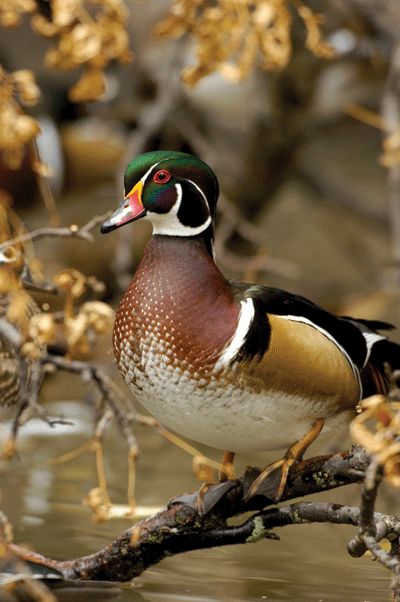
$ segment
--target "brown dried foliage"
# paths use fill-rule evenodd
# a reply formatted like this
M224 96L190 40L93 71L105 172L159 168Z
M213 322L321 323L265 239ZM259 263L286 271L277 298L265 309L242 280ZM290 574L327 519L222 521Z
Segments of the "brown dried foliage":
M115 313L107 304L97 300L96 297L104 292L104 285L93 277L86 277L77 270L65 269L55 276L54 283L65 295L61 312L41 312L29 292L25 290L21 275L23 270L28 268L34 282L40 286L43 280L41 267L37 259L28 255L23 245L9 246L2 249L1 254L3 258L0 264L0 308L5 310L0 315L18 329L24 340L21 352L21 356L27 356L37 360L46 345L58 342L64 344L68 358L81 359L88 359L99 335L111 332ZM0 196L0 241L9 240L14 232L25 232L22 224ZM90 299L80 303L81 299L86 297ZM14 223L13 229L10 226L10 218Z
M45 57L46 66L62 69L72 69L84 66L84 71L79 80L69 91L72 102L87 102L96 100L105 90L104 69L113 59L125 63L129 62L133 56L129 50L129 39L126 27L128 12L123 0L49 0L51 11L51 20L40 14L36 0L3 0L0 4L0 24L9 29L19 25L25 13L32 13L31 24L34 31L45 37L58 38L57 45L49 49ZM41 131L35 119L23 113L20 104L31 105L36 103L40 95L33 73L26 69L9 74L0 66L0 150L3 162L8 168L19 169L23 160L26 145ZM36 169L43 171L45 166L39 164Z
M85 70L79 81L69 90L70 99L74 102L87 102L97 99L104 91L104 81L103 70L113 59L125 64L132 59L132 54L129 50L129 39L126 27L128 11L122 0L50 0L52 19L50 20L37 13L32 16L31 23L34 31L45 37L59 37L57 46L50 48L45 57L45 62L47 66L65 70L73 69L85 65Z
M354 441L360 445L370 453L374 461L382 467L384 476L390 485L400 488L400 443L398 439L400 435L400 401L388 399L385 395L375 395L361 401L360 405L363 411L353 420L350 426L350 433Z
M159 37L173 36L178 38L189 32L196 42L197 65L188 67L182 74L183 81L190 86L194 86L201 78L217 70L233 82L244 79L257 63L264 70L276 70L283 69L290 59L292 52L291 36L292 18L288 5L293 5L304 22L307 32L306 45L317 57L332 58L334 54L333 50L324 40L320 27L324 20L322 15L313 13L310 8L296 0L219 0L211 6L209 0L174 0L170 13L154 30L155 35Z
M183 70L182 79L192 87L204 76L217 70L232 81L239 81L247 76L256 63L264 70L278 70L286 66L292 54L291 37L292 16L288 4L295 7L307 29L306 45L317 57L332 58L333 50L324 40L320 28L324 16L312 12L307 6L297 0L219 0L211 5L208 0L173 0L170 14L154 29L157 36L181 36L189 32L196 42L197 65ZM98 99L105 90L104 69L114 59L124 64L132 60L127 29L128 9L122 0L49 0L51 19L40 14L36 0L3 0L0 6L0 24L11 29L21 22L23 14L31 14L31 25L34 31L45 37L57 39L57 44L49 49L45 56L45 65L64 70L84 67L81 77L68 93L72 102L88 102ZM8 75L0 66L0 149L5 164L14 170L20 167L27 143L33 140L40 130L36 121L22 112L16 98L25 104L34 104L40 95L32 73L25 69Z
M123 0L49 0L51 15L49 19L40 14L36 0L6 0L0 7L0 23L5 27L13 27L19 24L24 13L33 13L31 17L31 26L35 32L45 37L58 38L57 45L49 49L45 56L45 64L50 67L66 70L84 66L85 70L77 83L69 91L72 102L86 102L95 100L105 91L103 69L113 60L117 60L124 64L131 60L132 54L129 50L129 37L126 29L128 10Z
M9 74L0 66L0 150L4 164L11 169L19 169L25 152L25 145L31 141L41 131L35 119L22 113L18 101L26 105L35 104L41 94L35 83L34 74L28 70L20 70Z
M0 23L3 27L12 28L17 26L21 23L23 15L31 13L37 9L37 5L35 0L3 0L0 4Z
M65 341L67 348L67 358L84 360L89 357L98 335L105 334L111 331L114 319L114 311L107 304L97 300L92 300L79 304L79 298L88 293L94 295L102 288L100 283L93 277L86 277L76 269L65 269L55 276L54 281L55 285L66 293L62 314L52 313L39 313L31 318L29 326L29 334L30 340L46 345L60 341Z

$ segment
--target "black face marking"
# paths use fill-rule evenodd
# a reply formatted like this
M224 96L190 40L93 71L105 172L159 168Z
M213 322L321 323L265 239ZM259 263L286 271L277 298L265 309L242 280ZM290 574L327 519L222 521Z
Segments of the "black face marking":
M174 176L182 182L186 180L191 186L190 191L197 190L197 193L200 194L196 187L197 186L203 193L207 201L208 214L214 219L216 210L216 205L219 194L219 187L218 182L215 176L210 169L206 178L204 172L197 168L182 166L181 165L174 168Z
M162 214L168 213L174 205L178 197L177 193L176 186L171 186L153 191L149 193L146 205L149 210L155 213Z
M200 226L205 223L210 216L209 208L201 192L189 181L184 181L180 184L182 191L182 201L177 215L179 220L182 225L192 227L194 228Z

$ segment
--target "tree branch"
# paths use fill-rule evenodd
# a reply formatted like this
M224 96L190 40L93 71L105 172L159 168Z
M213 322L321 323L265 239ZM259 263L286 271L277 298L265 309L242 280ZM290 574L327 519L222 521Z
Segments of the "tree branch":
M110 216L110 212L107 212L106 214L94 217L85 225L79 228L78 226L74 225L67 227L44 227L8 240L1 244L0 245L0 251L8 246L31 241L46 237L71 237L83 239L89 242L93 242L94 238L90 231L91 230Z
M142 521L123 533L105 549L93 555L68 561L57 561L43 557L13 545L12 549L23 559L43 564L60 572L65 579L124 581L130 580L166 557L196 549L210 548L216 546L255 542L263 538L278 539L270 530L277 527L308 522L329 522L356 525L360 514L359 509L332 504L301 503L263 510L271 501L261 496L254 497L247 503L243 502L243 496L259 473L259 469L248 468L245 473L212 509L209 513L202 517L190 506L181 502L173 503L148 519ZM366 452L361 447L354 447L351 451L331 456L320 456L294 465L291 469L283 496L285 500L362 481L369 462ZM240 526L228 526L227 519L250 510L257 512ZM386 533L400 533L399 521L394 519L392 524L387 523ZM375 520L383 520L383 515L375 514ZM191 500L189 493L186 499Z

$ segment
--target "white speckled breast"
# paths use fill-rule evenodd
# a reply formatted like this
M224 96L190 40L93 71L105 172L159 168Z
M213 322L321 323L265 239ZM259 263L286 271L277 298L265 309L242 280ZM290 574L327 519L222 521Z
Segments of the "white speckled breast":
M119 367L127 384L143 404L160 422L178 433L216 448L231 451L263 451L287 447L303 437L317 418L326 417L326 428L338 427L346 422L359 397L358 385L345 359L339 351L330 358L332 377L327 386L309 385L311 398L303 393L307 386L327 368L324 356L315 359L315 344L324 350L324 343L331 352L332 343L319 332L304 324L295 325L293 332L294 340L286 343L296 352L297 345L300 361L291 381L290 373L296 362L285 347L285 341L272 340L270 354L250 364L227 368L217 362L233 337L238 323L239 310L212 259L195 241L185 245L171 237L153 237L147 247L135 276L118 309L114 330L114 348ZM313 374L302 373L314 362ZM349 398L348 406L344 407L342 399ZM310 340L308 352L305 337ZM343 383L338 384L338 373ZM279 334L279 321L276 330Z
M141 356L145 369L141 369L136 365L132 367L130 360L131 346L128 342L120 357L119 367L128 385L145 407L164 425L182 435L218 449L239 452L265 451L285 448L302 438L310 429L313 422L322 415L326 416L326 403L315 404L310 413L309 400L304 399L281 392L255 393L250 387L234 385L221 375L208 375L204 378L193 376L190 370L191 366L180 366L176 357L162 355L149 348ZM340 428L351 418L347 412L328 418L325 429Z

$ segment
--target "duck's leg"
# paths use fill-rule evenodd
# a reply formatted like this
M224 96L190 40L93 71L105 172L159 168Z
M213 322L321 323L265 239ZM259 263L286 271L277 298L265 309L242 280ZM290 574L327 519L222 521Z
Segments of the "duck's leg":
M235 480L236 478L233 466L233 461L235 456L235 452L224 451L221 466L218 475L219 483L228 480Z
M276 503L281 499L286 483L290 467L296 462L301 460L304 453L309 446L319 434L324 424L324 419L320 418L314 423L311 429L304 437L289 448L284 457L266 467L255 480L245 496L245 502L257 495L262 495L272 500Z
M218 482L207 482L202 485L197 494L196 503L196 509L199 514L203 516L213 508L227 491L232 487L236 480L233 466L234 452L224 451L221 465L218 476Z
M218 482L207 482L203 483L198 492L180 495L173 498L169 501L168 505L179 503L183 503L192 507L202 516L208 513L218 502L222 497L235 483L236 479L233 467L234 452L225 451L223 455L222 461L218 476Z

